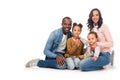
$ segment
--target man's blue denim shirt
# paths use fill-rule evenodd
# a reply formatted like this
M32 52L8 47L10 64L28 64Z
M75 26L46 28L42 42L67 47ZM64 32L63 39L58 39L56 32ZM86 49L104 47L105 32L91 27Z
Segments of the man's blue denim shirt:
M52 32L51 33L47 41L46 45L44 49L44 53L47 57L51 58L55 58L56 56L55 52L56 52L61 41L63 36L63 32L62 28L58 28L60 29L55 30ZM72 33L69 31L67 35L69 39L71 36L72 38Z

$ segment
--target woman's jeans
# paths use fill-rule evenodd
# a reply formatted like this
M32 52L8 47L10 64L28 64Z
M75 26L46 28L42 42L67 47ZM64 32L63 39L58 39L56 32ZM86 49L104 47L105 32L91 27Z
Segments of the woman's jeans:
M92 57L84 59L80 61L79 66L80 70L85 71L87 71L100 70L104 68L102 67L108 64L109 64L110 60L110 53L108 52L104 52L100 53L100 54L97 60L95 62L92 58Z
M49 68L60 69L66 69L66 63L62 66L58 65L56 59L57 58L52 58L46 57L46 59L44 60L39 60L38 64L36 65L39 67ZM57 52L56 54L63 57L64 53L61 53Z
M76 68L79 68L79 65L80 59L76 57L68 57L67 59L66 57L66 61L67 67L68 69L72 70Z

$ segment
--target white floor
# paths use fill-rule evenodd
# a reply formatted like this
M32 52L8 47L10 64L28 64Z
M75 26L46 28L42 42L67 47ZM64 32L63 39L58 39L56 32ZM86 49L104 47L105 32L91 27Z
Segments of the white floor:
M25 69L27 68L24 69L24 73L23 73L25 77L24 80L39 80L43 79L46 80L69 80L67 79L72 80L115 80L113 79L118 78L118 80L120 79L116 72L117 72L117 71L116 67L110 67L107 69L98 71L84 72L83 72L79 70L59 70L53 69L39 68L35 67L33 68L29 68Z

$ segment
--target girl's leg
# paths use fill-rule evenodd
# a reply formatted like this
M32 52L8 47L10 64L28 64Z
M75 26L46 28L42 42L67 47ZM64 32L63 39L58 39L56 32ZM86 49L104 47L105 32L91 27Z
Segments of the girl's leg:
M96 61L93 60L92 57L84 59L81 61L80 60L79 66L82 71L90 71L103 69L103 66L109 64L110 60L110 53L108 52L102 52L104 53L100 53L100 55Z
M72 58L68 57L70 58L66 58L66 62L67 66L68 69L73 70L75 67L74 63Z
M80 60L79 58L73 58L74 63L76 68L79 68L79 64Z

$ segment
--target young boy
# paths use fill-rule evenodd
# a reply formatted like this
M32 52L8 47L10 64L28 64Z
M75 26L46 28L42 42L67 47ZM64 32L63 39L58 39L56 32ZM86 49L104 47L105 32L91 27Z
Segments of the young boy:
M97 39L98 37L96 32L89 32L87 37L88 39L89 47L88 45L87 50L85 54L86 57L92 57L92 58L95 62L99 56L100 52L100 48L101 47L97 46Z

